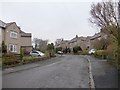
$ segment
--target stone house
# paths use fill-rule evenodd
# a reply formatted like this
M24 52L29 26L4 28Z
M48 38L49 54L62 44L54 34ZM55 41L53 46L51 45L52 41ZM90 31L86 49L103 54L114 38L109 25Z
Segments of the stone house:
M55 48L59 47L63 47L61 48L64 49L67 47L70 47L69 40L57 39L55 43Z
M44 52L45 50L46 52L47 48L48 40L44 40L36 38L33 39L34 49L36 49Z
M70 48L72 51L73 47L78 46L79 46L83 49L82 50L90 49L94 48L93 44L95 43L93 42L97 42L95 41L102 39L100 38L105 38L106 40L107 36L105 33L99 32L101 33L98 33L92 36L82 37L83 36L79 37L76 35L76 37L70 40L64 40L57 39L56 44L55 42L55 47L62 47L64 49L66 47ZM59 40L59 42L57 41Z
M70 40L65 40L61 39L63 40L57 39L57 41L55 43L55 47L62 47L64 50L66 47L71 49L72 52L73 48L73 47L78 46L79 46L83 49L87 48L85 47L86 45L86 37L78 37L76 34L76 37ZM58 42L58 40L59 40L59 41Z
M102 39L102 38L107 39L107 34L100 32L101 33L97 33L91 37L90 38L90 48L94 48L94 46L95 42L96 42Z
M6 46L7 46L7 52L12 52L13 53L20 54L20 48L24 48L25 52L30 52L32 50L32 46L31 37L32 37L31 33L25 33L25 32L21 30L19 26L17 26L16 22L6 23L4 23L4 22L0 20L0 28L1 36L0 37L1 41L4 41Z

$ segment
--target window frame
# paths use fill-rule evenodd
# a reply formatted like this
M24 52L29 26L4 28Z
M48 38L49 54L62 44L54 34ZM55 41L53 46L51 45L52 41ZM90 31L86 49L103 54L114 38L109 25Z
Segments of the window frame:
M14 31L10 31L10 37L13 38L17 38L17 35L18 33Z
M13 44L9 44L9 51L12 52L17 52L17 45Z

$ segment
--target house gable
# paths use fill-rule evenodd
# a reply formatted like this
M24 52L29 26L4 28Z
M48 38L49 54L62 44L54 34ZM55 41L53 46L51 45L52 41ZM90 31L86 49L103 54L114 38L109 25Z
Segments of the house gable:
M20 48L24 46L25 49L26 47L29 52L32 48L31 37L32 37L31 33L26 33L22 31L21 30L19 26L17 26L16 22L4 23L4 22L0 20L0 28L3 28L1 29L2 33L2 41L4 41L7 47L7 52L11 51L10 52L18 53L19 55L20 51Z
M9 30L14 31L20 33L20 29L15 22L10 22L12 23L7 23L6 26L6 30Z

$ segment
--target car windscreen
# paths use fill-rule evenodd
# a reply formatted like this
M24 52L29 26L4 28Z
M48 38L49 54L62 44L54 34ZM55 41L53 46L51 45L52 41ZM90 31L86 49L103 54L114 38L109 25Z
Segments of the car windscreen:
M37 53L38 55L38 52L34 51L31 52L33 53Z

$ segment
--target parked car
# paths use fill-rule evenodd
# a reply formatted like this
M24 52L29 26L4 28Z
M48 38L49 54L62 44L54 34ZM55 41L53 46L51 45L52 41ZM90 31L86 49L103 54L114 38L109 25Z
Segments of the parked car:
M58 51L57 54L61 54L62 56L63 52L62 51Z
M39 51L31 51L30 54L32 56L45 56L45 54Z
M91 54L93 54L97 51L95 49L91 49L88 53Z

